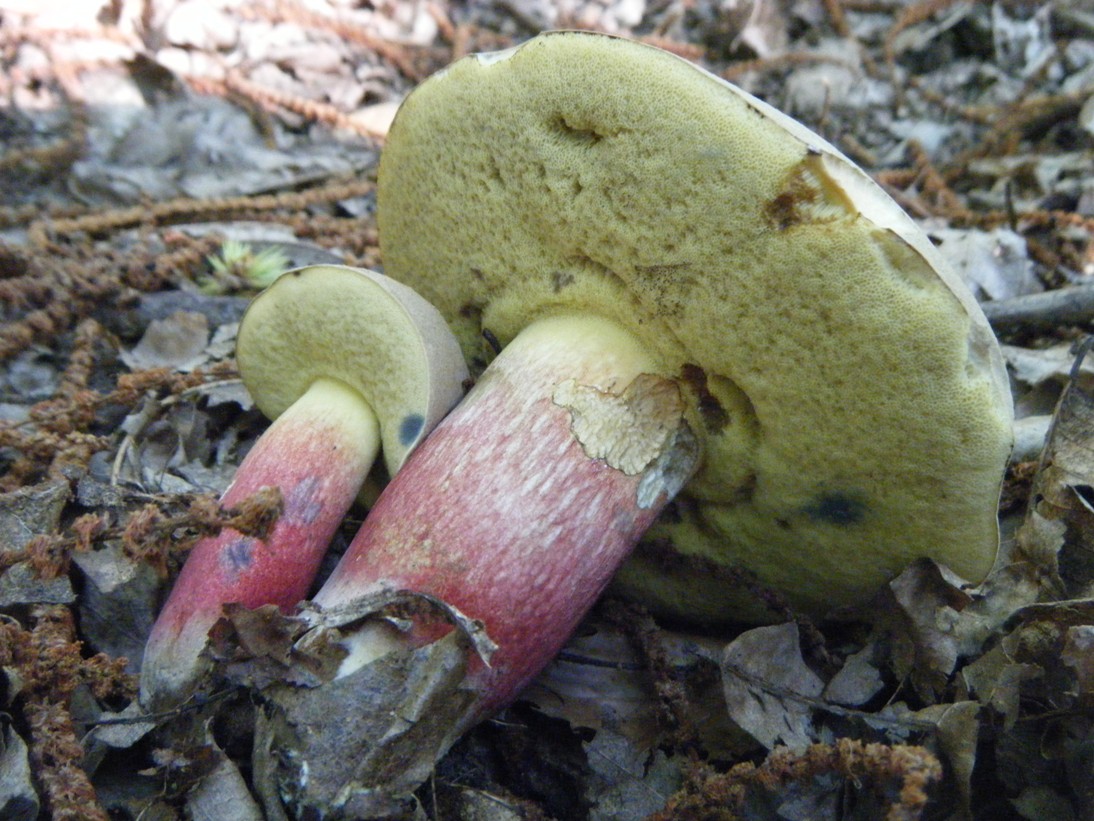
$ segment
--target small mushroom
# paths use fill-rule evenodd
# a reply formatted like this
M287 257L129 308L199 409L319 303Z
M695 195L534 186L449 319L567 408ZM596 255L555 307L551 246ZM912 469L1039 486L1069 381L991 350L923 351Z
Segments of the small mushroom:
M287 611L307 594L327 545L357 494L382 444L387 470L393 475L446 411L459 400L467 373L460 349L438 312L408 287L375 272L325 264L287 272L251 303L238 329L237 358L243 382L264 414L275 420L243 460L221 503L229 508L265 486L279 487L284 508L269 538L263 542L229 529L195 544L154 626L144 652L141 674L141 702L158 710L186 698L206 668L199 655L224 603L240 603L250 608L272 603Z
M485 330L504 347L466 399L436 430L385 492L317 600L326 607L381 588L410 588L438 596L484 624L500 648L478 676L486 710L506 701L559 646L635 541L644 541L619 586L664 613L689 619L764 618L762 608L715 571L739 564L808 613L863 600L916 557L932 556L975 582L989 572L998 547L996 504L1011 437L1011 399L999 349L979 308L915 224L868 178L828 143L755 98L665 51L602 35L568 32L542 35L510 51L465 58L424 83L405 100L390 130L380 165L378 216L386 271L425 293L453 325L468 357L477 354ZM667 513L642 535L677 484L686 482ZM363 660L384 650L383 637L360 652Z

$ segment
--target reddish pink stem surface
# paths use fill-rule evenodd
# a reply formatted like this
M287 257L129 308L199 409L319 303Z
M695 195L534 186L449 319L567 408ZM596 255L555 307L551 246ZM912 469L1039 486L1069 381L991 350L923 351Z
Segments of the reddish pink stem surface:
M592 351L596 364L581 361L583 343L548 348L510 345L488 369L474 390L430 435L381 495L343 559L315 600L327 608L382 589L405 589L434 595L484 623L488 635L499 645L488 670L480 665L471 678L482 694L478 718L508 702L557 653L642 534L693 469L693 453L675 460L675 476L650 475L656 467L631 476L588 453L571 428L571 411L552 400L557 386L571 377L620 391L632 380L634 368ZM640 505L639 486L644 479L655 487L664 480L666 492L653 492L653 500ZM611 374L624 370L621 381Z
M293 406L274 422L240 464L235 480L222 498L222 506L231 507L264 487L278 486L283 496L283 511L266 542L229 529L198 542L192 550L151 632L142 663L142 701L165 707L185 697L202 670L198 658L211 627L220 616L224 604L238 602L249 608L272 603L287 611L306 596L331 539L360 488L376 454L376 422L366 404L367 419L355 418L358 407L334 407L329 394L321 394L312 401Z

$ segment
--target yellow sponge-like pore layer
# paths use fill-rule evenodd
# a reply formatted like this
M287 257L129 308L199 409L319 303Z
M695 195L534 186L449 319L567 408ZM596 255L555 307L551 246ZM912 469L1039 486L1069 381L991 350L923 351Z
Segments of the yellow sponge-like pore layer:
M616 321L641 337L664 374L684 384L705 456L701 471L646 540L658 555L700 554L722 565L742 564L808 611L861 600L918 556L931 556L973 581L988 573L997 549L996 501L1011 437L1011 403L997 346L980 311L908 217L842 155L808 130L730 85L665 52L617 38L555 32L505 53L467 58L423 84L406 100L394 123L380 164L379 221L386 272L420 290L451 321L470 357L481 355L481 327L507 342L536 316L581 311ZM641 550L620 583L658 609L704 619L741 616L743 594L683 565L652 571Z
M463 394L462 383L467 374L460 349L437 310L404 284L372 271L337 265L317 265L286 272L251 303L239 328L237 358L243 380L260 410L271 419L277 418L321 380L334 380L358 395L378 418L386 465L393 476L409 454Z

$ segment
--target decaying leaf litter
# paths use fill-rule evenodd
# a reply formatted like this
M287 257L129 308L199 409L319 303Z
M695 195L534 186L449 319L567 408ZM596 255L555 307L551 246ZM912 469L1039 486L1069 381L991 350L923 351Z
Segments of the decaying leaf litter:
M135 706L133 672L164 590L193 540L224 525L261 535L279 510L276 493L225 512L214 501L264 424L239 385L232 358L234 330L260 262L224 242L282 254L286 266L330 261L377 266L373 188L376 158L395 104L417 82L466 52L507 47L545 28L587 28L638 37L693 59L800 119L861 164L923 225L977 292L1006 347L1019 414L1033 432L1009 473L1002 504L1007 562L980 588L968 590L942 566L916 562L878 593L871 606L815 624L783 605L781 624L697 634L608 600L518 706L475 730L439 763L416 797L431 817L562 818L1087 818L1094 803L1091 767L1091 487L1089 354L1074 347L1089 329L1094 112L1094 11L1079 4L786 2L702 4L625 2L467 4L222 4L195 2L3 6L2 212L2 481L4 734L0 768L0 814L11 818L200 817L280 817L267 766L277 747L251 758L256 720L246 698L227 690L202 709L142 721ZM725 579L778 608L779 597L740 574ZM260 741L285 729L258 728Z

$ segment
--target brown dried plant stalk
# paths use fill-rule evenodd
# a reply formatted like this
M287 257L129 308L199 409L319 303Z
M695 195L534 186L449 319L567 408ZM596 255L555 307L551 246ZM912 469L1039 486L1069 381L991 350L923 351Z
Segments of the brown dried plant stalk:
M91 550L94 543L120 539L126 556L152 567L162 579L168 575L171 556L188 550L198 539L216 535L224 528L231 528L245 535L261 540L268 537L283 509L283 502L279 488L267 486L232 508L222 508L212 495L203 495L192 498L180 512L170 513L164 509L169 505L178 506L180 500L175 497L146 505L128 515L122 524L112 526L109 513L87 514L73 521L70 534L41 534L30 539L24 548L0 553L0 572L18 562L29 561L36 574L45 580L67 574L73 554Z
M29 632L10 620L0 624L0 665L17 669L22 686L14 703L24 721L33 773L45 800L48 816L55 821L108 821L109 817L98 801L95 791L81 764L84 752L71 711L71 698L78 685L87 684L98 698L118 695L132 698L135 694L135 680L125 672L126 659L112 659L101 654L88 659L83 658L80 642L76 641L74 622L71 612L66 607L50 605L35 608L31 615L32 627Z
M846 779L860 789L864 783L872 783L877 790L896 794L885 816L885 821L918 821L928 801L928 787L942 776L941 763L922 746L869 744L850 739L840 739L834 744L813 744L799 755L786 748L775 749L760 766L750 763L738 764L725 773L713 773L705 767L696 772L682 790L672 796L662 811L650 817L647 821L670 821L681 818L737 819L748 795L758 789L771 792L824 775L835 775Z

